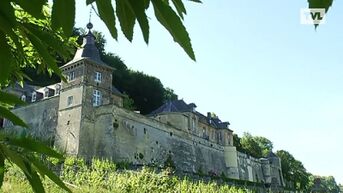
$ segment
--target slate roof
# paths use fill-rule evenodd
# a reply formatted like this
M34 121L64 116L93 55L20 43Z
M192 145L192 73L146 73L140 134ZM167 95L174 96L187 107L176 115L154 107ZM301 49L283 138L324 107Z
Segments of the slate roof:
M278 157L276 154L271 151L270 151L267 156L269 158Z
M87 27L89 30L87 34L83 36L83 43L81 47L76 52L73 59L61 67L63 67L67 65L81 60L84 59L95 62L95 63L106 66L107 67L112 68L102 61L100 57L99 51L95 44L95 37L92 33L91 30L93 26L90 22L87 26Z
M18 83L15 83L13 87L9 87L9 89L13 89L18 90L22 92L27 95L32 93L32 92L36 90L34 87L35 86L30 85L25 82L24 81L23 86L22 88Z
M231 124L228 122L222 122L218 117L206 116L196 111L195 110L196 105L193 103L188 104L184 102L184 100L180 99L182 100L176 100L167 102L157 109L151 112L148 116L154 116L162 113L175 112L192 112L194 113L199 117L199 121L206 123L211 126L218 129L228 129L231 131L228 127Z
M116 95L123 96L123 94L114 86L112 86L112 93Z
M161 113L170 112L192 112L193 108L194 107L190 104L191 105L186 104L183 100L175 100L173 101L169 101L164 104L157 109L150 113L149 115L156 115Z

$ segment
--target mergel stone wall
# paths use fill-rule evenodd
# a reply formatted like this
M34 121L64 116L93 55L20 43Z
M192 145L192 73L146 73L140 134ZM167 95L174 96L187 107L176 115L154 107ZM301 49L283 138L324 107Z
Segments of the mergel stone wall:
M283 184L280 161L278 158L266 159L257 159L237 151L233 146L222 146L187 132L187 130L177 128L169 124L165 124L158 121L124 109L113 105L106 105L87 110L87 112L81 113L81 119L78 140L74 140L76 144L67 144L77 146L77 151L70 153L88 158L97 157L102 157L111 159L117 161L126 161L135 164L154 164L162 167L169 155L170 155L178 170L192 172L202 172L206 174L210 173L219 175L223 173L228 177L255 182L261 182L272 183L274 177L275 184ZM56 130L58 117L59 97L53 97L25 106L11 110L29 125L30 129L23 129L19 127L14 127L7 120L5 123L5 128L10 131L25 132L45 140L55 141L56 135Z
M260 160L243 153L237 151L238 157L239 178L243 180L245 180L255 182L260 182L265 181L261 163Z
M82 129L80 136L79 154L86 157L97 156L110 158L117 161L127 161L136 164L150 164L163 165L169 155L170 155L177 168L184 171L195 172L203 171L204 173L213 172L217 174L226 173L225 168L224 149L223 147L196 136L194 136L182 130L141 115L112 105L97 107L92 116L86 116L83 118Z
M19 107L12 110L12 112L22 119L30 127L26 129L16 126L14 127L10 121L5 121L4 126L8 132L20 133L24 132L25 133L53 143L55 136L55 132L57 124L58 111L59 101L59 96L55 96L50 98L42 100L38 102L32 103L26 106Z

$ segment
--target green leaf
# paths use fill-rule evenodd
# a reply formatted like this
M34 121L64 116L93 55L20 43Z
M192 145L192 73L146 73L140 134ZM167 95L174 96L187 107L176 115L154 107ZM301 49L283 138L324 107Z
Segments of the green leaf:
M71 192L71 191L61 180L58 176L57 176L50 170L45 166L42 164L37 160L31 157L29 159L34 166L36 167L40 174L46 175L47 176L54 182L59 186L69 192Z
M183 19L183 14L187 14L184 5L181 0L172 0L173 3L180 17Z
M145 42L148 43L149 39L149 24L147 19L147 15L145 13L145 5L143 1L139 0L140 1L134 0L126 0L126 1L136 16L138 22L140 26Z
M324 8L326 11L326 13L331 6L332 6L333 0L308 0L309 6L309 8Z
M25 162L25 165L29 173L24 173L30 184L32 188L35 193L45 193L45 191L41 180L37 173L32 167L30 163Z
M174 41L178 43L185 51L191 59L196 60L195 57L194 53L188 33L182 22L175 12L172 9L169 5L159 0L151 0L152 4L153 3L155 15L159 22L167 29L174 39Z
M55 29L62 27L64 34L68 37L72 34L73 26L74 28L75 12L75 0L54 0L53 2L51 19L52 23L52 27Z
M4 179L5 167L4 163L5 159L2 153L0 151L0 187L2 187L3 181Z
M30 41L32 43L36 50L43 59L47 66L48 65L57 75L61 76L61 71L57 65L54 57L52 57L48 51L46 44L43 44L39 38L35 35L31 33L28 31L30 33L26 33L26 34Z
M48 2L45 0L29 0L31 1L25 0L17 0L14 2L20 6L20 7L33 16L37 18L43 18L44 16L43 11L42 13L43 8L43 4L44 5Z
M16 19L13 7L11 4L11 2L6 0L1 0L0 3L0 14L10 22L8 23L14 24L15 26L16 22Z
M8 139L9 144L17 146L25 149L34 152L47 155L47 156L56 158L61 159L63 159L63 155L60 154L51 148L42 143L31 138L23 137L19 138L12 138Z
M21 100L15 95L1 91L0 92L0 102L5 103L10 105L14 105L18 104L23 105L25 104L25 102Z
M144 8L147 10L148 9L150 4L150 0L143 0L144 4Z
M203 3L199 0L188 0L191 1L199 3Z
M95 0L86 0L86 5L92 4Z
M4 34L0 31L0 72L0 85L4 84L3 83L9 79L10 75L11 72L15 63L15 61L14 57L10 51L11 49L9 45L7 44L7 40Z
M111 0L96 0L96 3L98 10L100 18L103 20L110 32L112 37L117 40L117 30L115 24L115 16L113 7L111 3Z
M12 5L8 2L10 1L0 1L0 24L1 22L0 29L7 35L5 36L9 36L15 44L16 46L16 51L19 56L24 54L24 52L21 44L18 39L19 39L18 35L17 35L13 32L17 30L18 23L16 19L15 12Z
M6 118L7 119L11 121L14 125L18 125L24 127L28 127L23 121L9 110L1 106L0 107L0 117Z
M19 167L23 172L28 174L29 175L30 175L29 170L28 172L27 168L25 164L25 161L21 155L11 150L3 144L0 144L0 153L2 153L4 157L8 159L8 161L9 161L13 163Z
M69 53L68 49L65 49L65 46L64 46L62 41L61 41L56 37L52 34L39 28L39 26L31 24L25 23L23 25L31 34L35 34L40 40L55 50L62 56L64 57L68 57L70 53Z
M135 16L133 12L130 8L126 2L126 0L116 0L116 11L117 17L120 23L121 29L123 33L130 42L132 41L133 37L133 32L135 21Z

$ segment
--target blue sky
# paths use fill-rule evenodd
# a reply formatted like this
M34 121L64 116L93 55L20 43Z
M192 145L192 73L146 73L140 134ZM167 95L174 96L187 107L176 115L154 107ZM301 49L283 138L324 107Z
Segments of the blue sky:
M327 15L327 22L315 31L312 25L300 25L300 8L307 8L307 0L276 1L272 0L259 1L255 0L219 0L215 1L203 0L203 5L185 1L188 13L184 23L190 35L198 62L193 62L173 40L166 30L156 22L152 10L148 14L150 21L150 41L148 46L144 42L137 24L132 44L120 33L117 41L113 40L104 24L93 13L92 20L95 29L104 33L108 42L105 49L120 56L130 68L158 77L164 85L171 88L188 103L192 102L196 103L200 112L204 113L208 111L215 112L222 120L229 121L234 132L241 135L245 132L266 137L274 142L274 150L286 149L303 163L308 171L314 174L325 175L333 175L338 183L343 183L343 156L342 151L343 119L343 29L340 25L343 14L343 1L336 1ZM87 23L90 9L83 5L84 1L77 1L76 26L84 27Z

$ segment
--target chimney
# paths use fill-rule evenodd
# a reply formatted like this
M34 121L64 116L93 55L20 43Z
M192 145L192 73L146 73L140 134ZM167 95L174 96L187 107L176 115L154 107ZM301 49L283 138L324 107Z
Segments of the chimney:
M191 108L192 112L195 112L195 108L198 107L194 104L196 103L190 103L188 106Z

